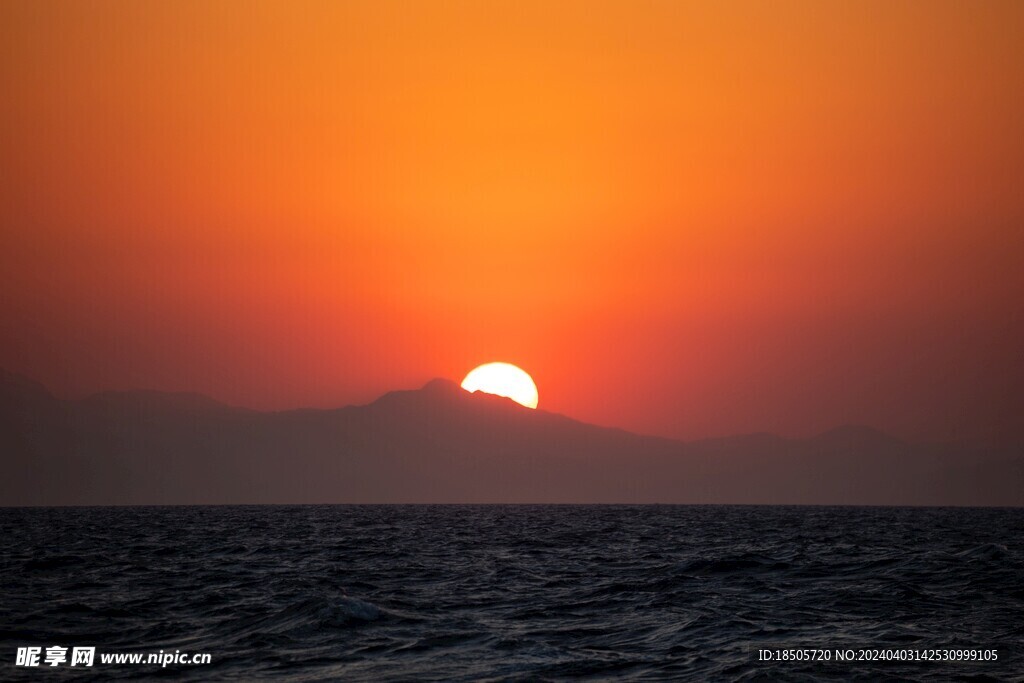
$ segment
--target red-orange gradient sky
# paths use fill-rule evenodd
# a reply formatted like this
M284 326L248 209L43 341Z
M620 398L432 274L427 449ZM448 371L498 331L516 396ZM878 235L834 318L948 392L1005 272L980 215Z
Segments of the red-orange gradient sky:
M0 366L35 377L66 397L109 388L195 390L232 403L263 408L344 405L443 376L457 380L478 362L503 359L528 369L539 385L542 408L633 430L688 438L752 431L799 435L854 421L913 438L991 438L1024 410L1024 2L566 2L6 2L0 5Z

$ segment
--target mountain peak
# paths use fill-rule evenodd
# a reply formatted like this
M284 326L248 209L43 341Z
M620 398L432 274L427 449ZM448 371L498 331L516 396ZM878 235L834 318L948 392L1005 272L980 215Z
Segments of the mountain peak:
M920 505L1023 505L1019 454L998 452L981 461L973 450L905 444L870 428L844 425L811 439L785 439L764 435L685 443L594 426L523 406L501 396L463 391L455 382L438 378L417 389L389 392L370 404L342 409L246 413L242 420L234 408L210 409L210 399L189 395L140 392L109 392L81 400L35 400L39 387L0 373L0 451L13 464L0 485L0 505L219 503L696 503ZM75 476L53 477L52 473L66 471Z
M460 386L451 380L444 378L434 378L427 382L421 389L421 391L435 393L444 393L448 394L463 390Z
M487 411L496 408L503 410L511 408L534 412L530 409L522 406L510 398L481 391L469 392L453 381L443 378L434 378L418 389L390 391L368 405L382 405L401 406L408 408L419 406L450 407L458 406L460 411L465 409Z

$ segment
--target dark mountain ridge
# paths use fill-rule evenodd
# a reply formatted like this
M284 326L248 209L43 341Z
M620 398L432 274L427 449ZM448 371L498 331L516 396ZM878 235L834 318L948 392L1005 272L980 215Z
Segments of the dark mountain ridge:
M562 415L525 408L508 399L480 393L470 394L448 380L434 379L420 389L389 392L366 406L263 412L231 407L201 395L152 392L106 392L76 401L57 399L36 382L0 371L0 446L8 474L0 483L1 505L320 503L721 503L927 505L1024 505L1024 463L1019 452L971 449L962 446L909 444L865 426L843 426L808 439L788 439L765 433L685 442L590 425Z

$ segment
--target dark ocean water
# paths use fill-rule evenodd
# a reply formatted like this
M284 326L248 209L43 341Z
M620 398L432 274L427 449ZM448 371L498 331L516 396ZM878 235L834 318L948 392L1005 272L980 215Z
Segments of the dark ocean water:
M1024 680L1024 510L980 509L676 506L264 506L1 509L0 680L160 678L198 680L555 680L578 677L637 680L812 680L817 679ZM996 650L998 661L758 661L759 649ZM97 646L94 667L15 667L18 646ZM102 665L100 652L210 652L209 665Z

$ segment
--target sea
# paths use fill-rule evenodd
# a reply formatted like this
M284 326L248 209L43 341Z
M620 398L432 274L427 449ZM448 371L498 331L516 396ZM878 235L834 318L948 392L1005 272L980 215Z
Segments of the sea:
M574 679L647 681L1024 680L1024 509L730 506L326 505L39 508L0 508L0 680L558 681Z

